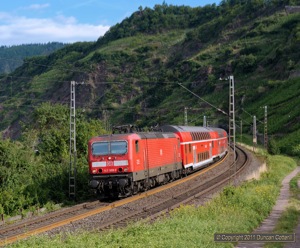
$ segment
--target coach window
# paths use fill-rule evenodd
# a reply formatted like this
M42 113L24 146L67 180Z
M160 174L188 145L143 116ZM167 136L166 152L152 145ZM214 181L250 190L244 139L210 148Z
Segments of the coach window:
M135 141L135 145L136 153L140 152L139 151L139 144L138 140Z

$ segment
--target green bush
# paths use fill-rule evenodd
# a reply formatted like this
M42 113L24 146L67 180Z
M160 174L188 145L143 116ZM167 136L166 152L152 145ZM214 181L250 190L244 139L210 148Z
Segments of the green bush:
M257 64L257 57L255 55L251 54L247 55L241 55L239 59L236 62L236 68L243 72L247 73L251 72L256 68Z
M45 103L35 110L34 117L34 122L32 126L25 127L22 137L22 142L7 140L0 140L0 210L6 215L13 215L18 213L19 209L28 209L32 206L43 206L49 202L60 203L68 200L69 138L69 112L66 106ZM88 121L84 115L78 113L77 116L77 164L77 187L78 199L86 199L88 195L88 184L87 142L91 137L105 133L101 121Z
M274 138L271 138L268 143L268 152L272 155L276 155L280 154L280 149L277 143Z

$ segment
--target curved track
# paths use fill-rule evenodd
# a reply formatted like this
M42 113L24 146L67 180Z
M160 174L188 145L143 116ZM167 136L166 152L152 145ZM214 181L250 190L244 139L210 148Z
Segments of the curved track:
M110 204L97 201L78 205L42 216L27 220L21 223L0 227L0 245L5 245L33 235L45 232L52 234L67 230L72 230L82 229L89 230L93 229L102 230L112 227L121 227L127 225L127 223L145 218L152 219L177 207L182 204L189 202L198 197L219 187L222 187L229 183L236 183L236 179L249 162L247 153L237 147L236 152L236 161L232 162L233 154L230 153L225 159L211 166L182 179L135 196L123 199ZM224 169L220 169L223 165Z
M177 189L174 193L170 194L166 197L156 197L156 200L149 204L145 207L136 211L132 211L132 213L115 219L111 219L110 221L106 221L97 227L98 230L102 230L113 227L116 228L125 226L127 222L128 223L147 218L148 219L154 219L164 213L167 213L183 204L185 204L192 201L196 198L208 193L209 192L229 184L230 183L237 183L237 178L242 172L245 167L249 162L249 158L246 152L238 148L236 152L236 162L230 163L229 168L222 173L208 181L206 184L196 178L190 179L186 182L185 189Z

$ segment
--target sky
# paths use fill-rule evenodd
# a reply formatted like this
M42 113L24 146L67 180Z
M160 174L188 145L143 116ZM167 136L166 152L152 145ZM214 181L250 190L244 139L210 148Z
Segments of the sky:
M163 0L69 0L6 0L0 2L0 46L8 46L26 44L56 42L71 43L81 41L95 41L107 31L110 27L118 23L136 11L140 6L153 8L157 4L162 4ZM220 1L214 0L165 0L165 3L169 5L176 5L180 6L185 5L193 7L202 6L215 3L218 5Z

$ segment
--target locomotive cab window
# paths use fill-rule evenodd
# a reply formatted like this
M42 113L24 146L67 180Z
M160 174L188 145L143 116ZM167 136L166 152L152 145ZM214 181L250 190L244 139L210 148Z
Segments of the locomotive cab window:
M136 153L140 152L139 151L139 144L138 140L135 141L135 145Z
M92 146L92 154L95 155L107 155L109 152L109 142L96 142L98 143L93 143Z
M113 141L115 142L111 142L111 154L123 154L127 153L127 142L125 141Z

